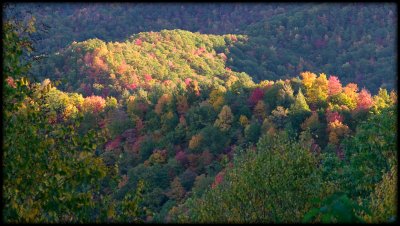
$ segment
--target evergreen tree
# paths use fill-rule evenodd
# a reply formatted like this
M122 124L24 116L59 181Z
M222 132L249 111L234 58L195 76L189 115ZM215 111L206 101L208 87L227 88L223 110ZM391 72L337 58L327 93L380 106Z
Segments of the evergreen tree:
M297 95L294 103L290 106L289 110L291 113L292 114L302 113L306 112L310 112L310 109L302 92L301 89L300 89Z
M290 120L291 120L293 128L297 131L299 131L301 127L301 123L303 123L305 119L311 115L311 111L301 90L302 89L300 89L297 95L294 103L290 106L289 111Z

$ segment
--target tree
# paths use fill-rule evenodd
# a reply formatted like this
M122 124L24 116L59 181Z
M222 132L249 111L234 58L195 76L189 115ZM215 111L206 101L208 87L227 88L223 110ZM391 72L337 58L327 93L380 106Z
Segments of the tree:
M340 82L340 81L337 76L330 76L328 82L328 95L331 96L336 95L342 92L342 86Z
M360 196L365 199L374 190L374 185L380 181L384 173L389 171L392 166L397 166L397 150L396 146L397 136L397 125L396 120L397 116L397 112L394 107L388 107L390 108L383 109L381 113L376 115L372 115L366 122L358 125L356 129L356 133L353 136L343 140L342 145L349 163L344 169L346 177L343 178L344 180L343 184L345 188L352 197Z
M398 100L397 94L393 89L390 93L390 96L391 102L393 105L397 104L397 98Z
M163 94L158 100L154 110L157 114L157 115L161 115L162 111L163 113L164 107L165 106L166 106L170 103L171 99L171 96L167 94Z
M81 137L77 132L78 126L82 119L82 114L78 114L75 120L49 125L47 116L44 97L51 87L50 82L42 87L36 84L32 84L25 78L27 70L26 65L22 63L21 57L25 48L30 46L29 40L21 39L17 32L17 25L5 21L3 42L4 46L3 53L7 58L4 59L3 75L12 78L15 83L15 87L5 86L4 111L4 130L5 134L3 144L3 197L5 208L3 215L5 222L86 222L99 220L104 213L102 209L103 205L107 205L107 198L97 197L102 179L109 173L101 158L94 154L97 147L101 145L104 141L99 133L93 128ZM93 207L98 204L99 209Z
M185 114L189 108L189 106L187 102L187 98L184 96L179 95L178 97L177 95L177 110L180 115Z
M277 108L272 111L270 116L269 117L269 118L272 122L273 123L278 127L276 128L283 128L286 123L286 121L288 117L288 109L283 108L282 106L278 106Z
M311 104L315 106L317 105L321 106L325 103L328 96L328 81L325 74L321 73L318 78L316 78L312 84L312 85L307 91L307 96L310 103Z
M326 112L326 119L327 123L336 122L334 121L343 122L343 116L339 113L336 111L332 111L329 109L327 109Z
M292 123L292 127L293 125L296 130L299 130L301 124L305 119L311 115L311 111L309 107L301 90L302 89L300 89L293 104L290 107L288 113L289 111L289 117Z
M358 93L357 104L357 110L368 110L373 104L373 100L371 95L367 90L363 88L359 94Z
M197 150L200 147L201 143L201 142L203 138L201 134L197 134L197 135L192 136L191 140L189 142L189 148L193 150Z
M218 119L215 121L214 126L218 127L220 130L225 132L229 130L233 121L233 115L229 106L225 105L224 105L220 112L218 116Z
M143 208L142 210L141 205L143 201L144 180L140 180L137 184L135 192L130 192L125 195L121 203L115 206L113 205L108 206L107 214L109 218L108 220L120 222L134 222L139 223L144 222L142 218L144 214ZM115 213L118 211L120 213Z
M372 211L370 216L367 215L364 217L368 223L387 222L391 222L395 221L398 206L396 198L397 191L396 187L397 183L397 167L392 166L391 170L384 174L382 178L382 181L377 184L374 191L370 196L370 200L369 209Z
M202 174L198 176L197 176L194 183L192 190L193 194L197 197L201 197L201 196L210 186L213 182L213 178L209 176L204 175L206 174Z
M304 86L306 89L306 90L310 89L316 78L317 77L316 74L312 73L308 71L304 72L300 73L300 74L302 78L302 82Z
M258 120L262 121L267 115L266 110L267 112L266 106L263 100L259 100L253 110L253 114Z
M334 120L336 121L330 122L328 124L327 130L329 134L329 142L336 145L339 144L339 139L344 136L348 135L350 132L350 130L347 125L345 125L340 121L336 119Z
M285 82L283 85L283 87L278 91L277 100L277 105L282 106L287 108L293 103L295 98L294 98L293 94L294 92L292 88L290 83Z
M344 94L350 99L349 108L353 110L354 109L355 109L357 105L358 93L357 94L358 89L357 84L352 83L348 83L343 89Z
M291 141L285 132L270 137L264 136L258 144L256 151L249 150L236 161L233 168L227 169L220 183L212 189L205 192L202 197L188 200L184 205L179 207L178 213L185 215L179 218L186 222L230 222L234 223L255 222L297 222L301 220L303 215L311 208L310 199L324 197L325 186L321 177L321 171L316 166L317 160L309 151L302 148L300 144ZM221 180L221 176L215 180Z
M186 192L182 185L181 184L179 177L175 177L173 181L172 181L170 186L171 188L167 194L168 197L175 200L179 202L184 198Z
M264 95L264 91L262 89L257 87L257 88L254 89L251 94L248 101L250 105L251 106L252 106L256 105L259 101L263 99Z
M250 142L255 144L258 140L260 136L261 132L261 127L259 123L251 123L251 124L246 126L244 132L246 140Z
M220 108L224 103L224 97L223 94L225 93L217 89L214 90L212 90L209 96L209 101L212 106L213 106L214 110L218 111Z
M87 97L84 99L82 107L84 112L97 113L101 112L105 107L106 106L106 102L102 97L93 95L88 97Z
M378 94L373 97L373 110L378 113L381 111L379 110L389 107L391 104L391 100L389 94L388 94L386 89L384 89L380 88Z
M289 111L293 114L308 112L310 112L310 109L302 92L301 89L300 89L297 95L294 103L290 106Z
M244 115L240 115L239 120L240 124L244 127L246 127L249 123L249 122L248 118Z

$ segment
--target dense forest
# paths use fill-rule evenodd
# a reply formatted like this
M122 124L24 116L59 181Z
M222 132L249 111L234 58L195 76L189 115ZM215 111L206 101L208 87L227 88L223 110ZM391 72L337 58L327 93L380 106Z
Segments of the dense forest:
M90 222L181 223L290 223L397 222L397 88L395 34L397 23L397 10L394 4L124 4L74 4L26 3L4 5L3 10L3 161L3 221L11 223L31 222L38 223L86 223Z
M38 32L32 35L35 42L33 46L38 53L49 54L69 45L74 41L80 42L92 38L98 38L106 42L115 41L123 42L133 34L144 32L179 29L208 34L238 34L247 35L246 39L224 52L228 58L227 65L235 71L242 71L251 75L254 81L288 79L304 71L337 75L345 83L355 83L370 90L374 94L378 92L380 87L391 90L396 88L395 84L397 80L396 70L397 54L395 50L397 15L395 4L358 3L290 4L279 3L271 4L259 3L245 4L239 3L233 4L217 3L211 4L197 3L185 4L181 3L133 4L107 4L81 3L65 4L33 3L31 4L17 4L11 14L27 19L29 14L36 18Z

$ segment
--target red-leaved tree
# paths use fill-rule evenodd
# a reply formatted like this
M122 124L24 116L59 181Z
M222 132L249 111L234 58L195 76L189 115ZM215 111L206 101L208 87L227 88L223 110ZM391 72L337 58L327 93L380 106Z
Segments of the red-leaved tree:
M342 83L341 85L340 81L337 76L330 76L328 82L328 95L330 96L338 94L342 92Z
M370 108L373 104L373 100L371 95L364 87L358 95L357 102L357 110L366 110Z
M257 87L257 88L253 90L248 100L249 104L252 106L256 105L258 102L259 101L263 99L264 95L264 90L261 90L263 89Z

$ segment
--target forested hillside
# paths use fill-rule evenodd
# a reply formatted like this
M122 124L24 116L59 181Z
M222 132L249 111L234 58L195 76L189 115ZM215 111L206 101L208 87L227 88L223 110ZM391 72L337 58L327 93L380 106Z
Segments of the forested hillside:
M204 4L131 5L127 8L119 4L17 4L9 13L9 19L3 21L3 204L3 218L4 222L65 223L133 222L138 223L262 223L321 222L325 223L350 222L392 222L397 220L397 92L390 82L395 80L394 25L397 11L390 5L269 4ZM49 37L37 30L41 22L53 23ZM386 35L379 41L369 33L378 31L376 27L381 27ZM363 60L373 57L378 61L365 71ZM37 16L35 21L23 11L29 9ZM369 49L378 47L385 53L378 55ZM75 27L76 31L61 30L69 26ZM341 65L343 61L352 62L344 69ZM364 18L372 16L378 19L369 22ZM135 18L141 18L140 26L136 26ZM380 79L388 83L381 87ZM47 51L44 58L36 57ZM226 22L238 19L237 24ZM357 32L349 38L348 32Z
M232 47L226 54L228 58L228 66L236 71L247 72L255 81L285 79L292 77L303 71L311 71L336 75L346 83L355 82L361 87L366 87L374 93L378 93L379 87L395 90L397 53L395 49L397 18L397 11L394 4L359 3L291 4L276 3L272 4L260 3L244 4L240 3L230 4L223 3L205 4L165 3L149 4L140 3L122 4L101 4L85 3L65 4L34 3L30 4L17 4L12 12L16 14L27 15L29 11L36 19L38 30L33 36L38 53L54 53L76 41L83 41L93 38L98 38L104 41L124 41L133 34L149 31L157 32L166 29L179 29L209 34L238 34L248 36L247 40Z

